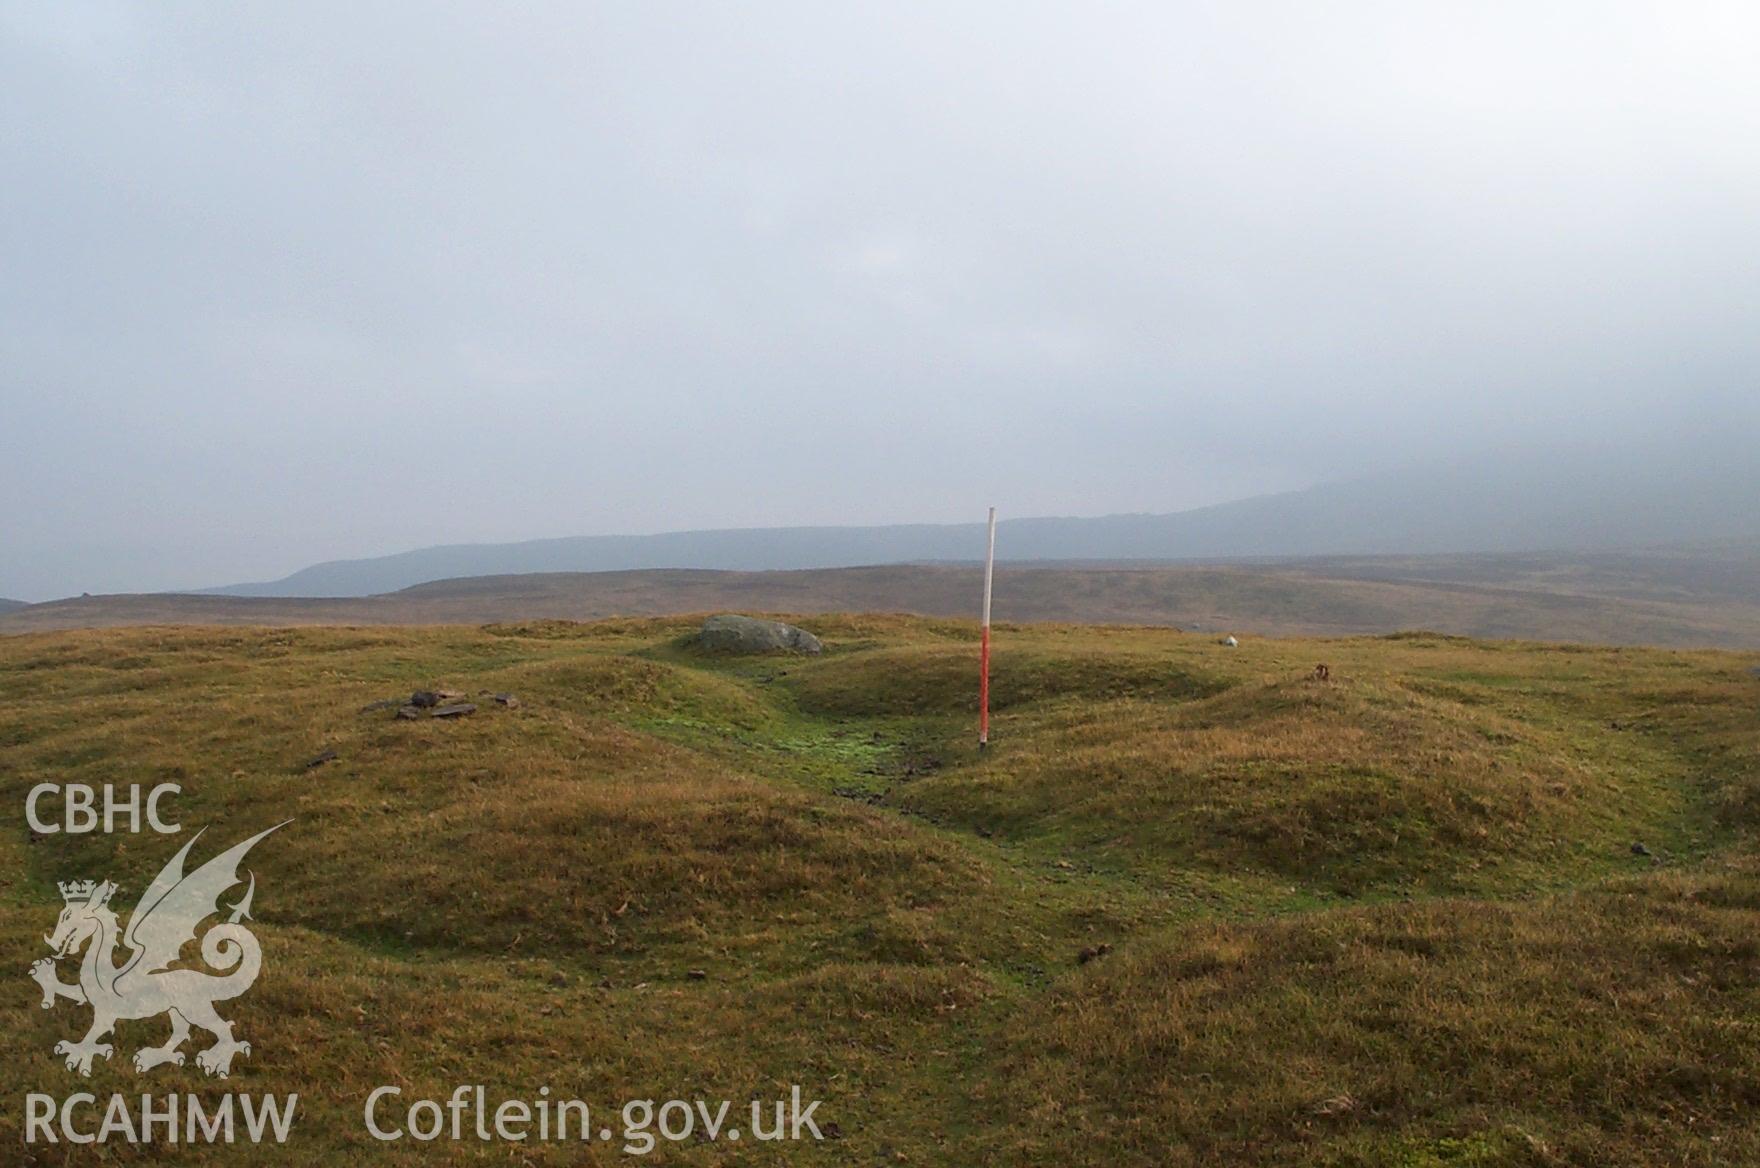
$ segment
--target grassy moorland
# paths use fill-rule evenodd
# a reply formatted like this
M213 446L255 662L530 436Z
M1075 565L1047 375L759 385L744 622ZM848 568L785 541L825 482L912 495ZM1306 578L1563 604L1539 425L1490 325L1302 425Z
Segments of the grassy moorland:
M1226 565L1010 565L996 582L997 617L1016 621L1142 624L1284 636L1364 636L1419 626L1470 637L1689 647L1760 647L1760 551L1740 547L1656 553L1319 558ZM716 611L778 611L807 614L881 611L964 618L980 585L977 564L899 564L795 571L652 570L530 574L437 580L385 594L346 599L157 594L84 596L0 611L0 635L61 629L151 625L273 626L474 624L545 619L589 620Z
M708 657L688 646L689 619L416 628L145 628L0 637L0 793L17 809L34 782L181 783L176 817L220 847L293 816L251 855L265 974L229 1012L253 1050L223 1087L189 1066L133 1075L125 1054L163 1040L163 1022L121 1024L117 1058L76 1081L51 1049L84 1029L84 1009L42 1010L25 974L59 908L56 880L109 877L128 907L172 850L159 836L32 837L18 811L0 840L0 945L17 976L0 1009L6 1051L0 1146L23 1163L101 1162L91 1149L23 1149L17 1103L25 1091L300 1093L292 1149L108 1147L106 1163L622 1163L614 1145L376 1144L363 1132L360 1103L375 1085L442 1100L460 1082L529 1100L541 1087L603 1105L634 1098L770 1099L801 1083L835 1136L822 1144L662 1144L648 1163L1710 1165L1760 1160L1760 655L1466 641L1432 634L1243 643L1159 629L1034 626L998 630L995 745L981 756L971 743L975 641L969 626L918 618L833 616L805 621L830 647L821 659ZM518 695L460 720L400 721L370 702L431 685Z

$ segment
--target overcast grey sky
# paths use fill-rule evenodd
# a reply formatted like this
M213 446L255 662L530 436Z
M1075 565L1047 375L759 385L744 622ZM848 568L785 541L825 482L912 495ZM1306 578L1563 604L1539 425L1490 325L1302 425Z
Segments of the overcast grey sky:
M0 13L0 593L25 598L273 578L312 561L449 542L723 526L976 519L992 500L1014 515L1171 510L1563 433L1607 442L1701 428L1756 430L1760 348L1760 9L1750 3L1387 3L477 4L19 4Z

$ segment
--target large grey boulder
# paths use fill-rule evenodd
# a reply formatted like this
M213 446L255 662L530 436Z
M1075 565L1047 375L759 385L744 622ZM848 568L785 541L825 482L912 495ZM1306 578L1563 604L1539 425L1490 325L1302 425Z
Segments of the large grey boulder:
M758 619L735 614L722 614L710 617L704 623L698 638L701 646L712 651L734 653L758 653L783 651L816 654L823 650L822 643L813 634L782 622Z

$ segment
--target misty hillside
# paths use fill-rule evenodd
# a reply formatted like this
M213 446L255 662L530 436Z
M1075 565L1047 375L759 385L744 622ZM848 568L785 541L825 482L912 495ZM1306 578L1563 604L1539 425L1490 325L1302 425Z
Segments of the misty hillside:
M1600 457L1555 455L1442 470L1420 470L1337 483L1171 514L1005 519L999 524L998 555L1005 560L1165 560L1336 555L1391 555L1609 550L1760 537L1760 516L1743 503L1760 495L1760 473L1752 459L1709 456L1699 461L1677 452ZM984 543L981 523L863 527L800 527L561 538L516 543L430 547L382 557L318 564L276 581L214 589L230 595L336 597L374 595L433 580L474 576L667 568L758 571L977 558Z
M29 606L29 602L0 598L0 614Z

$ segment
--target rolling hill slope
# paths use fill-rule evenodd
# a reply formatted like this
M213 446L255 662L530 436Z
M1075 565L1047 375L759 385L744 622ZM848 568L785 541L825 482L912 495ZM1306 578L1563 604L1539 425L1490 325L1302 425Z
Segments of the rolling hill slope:
M828 645L821 659L705 656L682 619L410 629L125 629L34 634L0 639L0 791L17 806L32 783L178 779L177 814L215 847L292 818L250 857L265 976L227 1011L250 1046L227 1089L300 1093L301 1115L289 1147L128 1148L128 1158L192 1163L431 1164L436 1146L371 1140L361 1102L380 1083L443 1101L459 1083L488 1083L494 1098L581 1097L611 1118L627 1099L768 1100L802 1085L827 1139L775 1145L663 1144L655 1162L796 1164L1525 1165L1752 1163L1759 1160L1760 747L1752 731L1760 654L1527 647L1429 636L1217 645L1213 636L1063 625L1011 630L997 650L995 740L983 755L971 743L975 634L966 621L803 616ZM116 879L132 901L177 841L129 835L36 836L0 834L10 891L0 902L0 946L11 969L40 959L68 877ZM214 1092L193 1062L140 1076L128 1056L165 1038L161 1022L124 1022L89 1080L71 1077L54 1047L85 1023L20 991L0 1000L12 1081L64 1093ZM460 720L400 720L375 701L432 685L518 695ZM540 1167L621 1161L615 1145L526 1142L514 1159ZM508 1163L507 1145L469 1140L439 1147L448 1163ZM20 1144L20 1109L0 1112L0 1143Z
M1704 552L1609 556L1410 557L1182 567L1077 567L1004 565L997 576L996 613L999 620L1131 623L1247 633L1336 635L1427 628L1464 635L1632 644L1729 646L1760 645L1760 562L1737 549L1718 557ZM37 605L0 616L0 633L54 628L138 624L424 624L668 614L730 609L803 612L888 611L969 619L980 586L976 566L899 565L792 572L659 571L537 574L438 581L379 596L343 600L164 595L90 597Z

